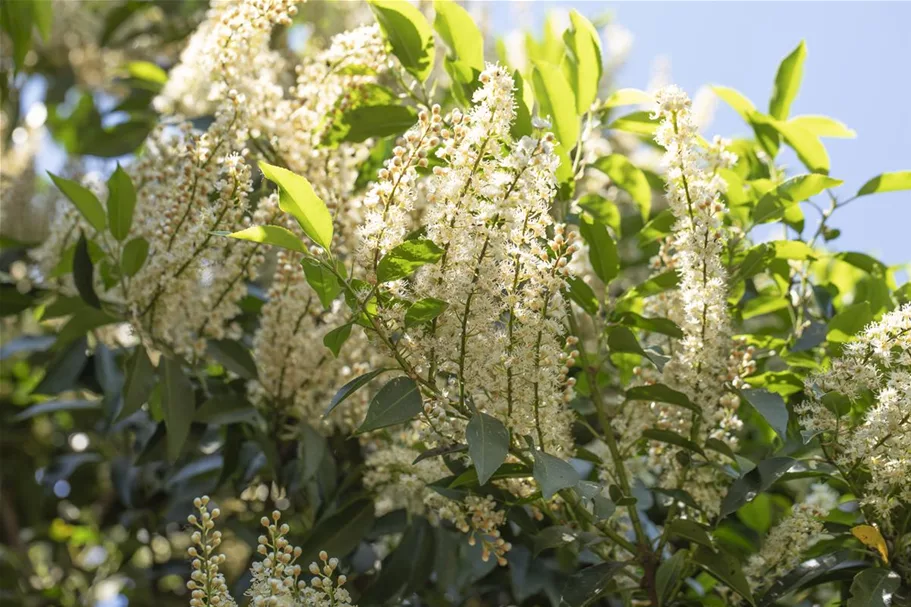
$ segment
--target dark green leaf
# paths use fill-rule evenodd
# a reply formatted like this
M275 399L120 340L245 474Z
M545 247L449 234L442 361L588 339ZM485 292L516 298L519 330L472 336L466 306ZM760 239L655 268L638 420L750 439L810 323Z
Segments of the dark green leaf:
M668 604L672 597L672 593L678 584L688 568L688 563L689 551L682 549L674 553L672 557L661 563L656 573L656 587L659 600L659 607Z
M669 319L661 317L644 317L634 312L625 312L620 315L618 320L624 325L642 330L665 335L679 339L683 337L682 331L674 322Z
M101 203L96 196L92 192L75 181L53 175L54 174L48 173L54 183L67 197L76 207L94 229L100 233L104 231L106 227L106 213Z
M434 263L442 257L443 250L432 241L427 239L416 239L406 241L394 248L381 259L377 268L377 280L382 283L401 279L409 276L420 267L429 263Z
M675 432L669 430L659 429L645 429L642 434L646 439L671 444L699 454L705 456L703 449L699 445Z
M254 380L257 376L256 363L247 347L237 340L224 339L222 340L209 340L208 345L208 353L228 370L247 380Z
M143 345L138 345L128 360L126 367L126 380L123 387L123 407L119 415L121 419L125 418L139 410L148 399L156 380L155 370Z
M549 499L559 491L576 485L580 479L578 472L566 461L536 449L534 453L534 477L541 489L544 498Z
M446 455L454 453L459 453L468 451L468 445L458 444L453 444L449 445L445 445L424 451L412 462L412 466L423 460L443 455Z
M606 284L610 283L619 273L619 256L616 244L603 224L598 223L587 214L583 214L580 218L580 231L589 247L589 255L592 266L597 276Z
M797 462L791 457L774 457L761 461L755 468L736 480L731 486L721 505L720 517L725 517L739 509L744 504L752 500L760 493L768 489Z
M100 310L101 306L100 300L95 291L94 284L94 267L89 252L88 242L82 233L75 249L73 260L73 278L77 291L83 300L89 305Z
M317 521L313 526L313 530L303 543L303 553L299 560L302 563L319 562L319 552L324 550L338 558L342 558L355 549L373 526L374 518L374 506L372 502L363 500L355 502L336 512L328 517Z
M359 376L348 382L341 388L337 392L332 399L323 416L326 417L340 404L358 390L367 384L379 375L388 369L378 369Z
M339 355L341 349L349 337L350 335L353 323L347 323L328 332L323 339L323 343L333 354L337 358Z
M670 522L667 526L667 530L670 535L683 538L700 545L714 549L714 543L706 528L695 521L684 519L677 519Z
M222 426L242 422L254 422L259 416L258 412L248 400L237 394L217 395L204 402L196 411L193 421L206 424Z
M789 417L789 413L786 405L783 399L780 395L761 389L750 389L739 392L762 416L776 432L780 436L783 441L787 440L787 430Z
M403 423L412 419L422 411L423 403L417 384L409 377L401 376L393 379L383 386L371 401L364 421L358 429L358 433L361 433Z
M128 174L118 165L116 169L107 182L108 189L107 210L108 225L111 233L117 241L123 241L127 236L131 227L136 200L136 193L132 182Z
M389 104L391 105L372 105L357 107L345 112L342 118L342 123L338 128L347 129L338 140L348 142L362 142L370 138L379 138L401 134L408 130L417 120L417 112L409 106Z
M617 573L625 567L625 563L605 562L585 568L569 577L562 591L561 604L571 607L584 607L593 603L596 599L607 591L609 583Z
M663 384L653 384L649 385L636 386L626 391L626 396L627 400L653 401L674 404L683 407L701 415L701 409L696 405L683 393L675 390Z
M69 344L57 353L47 366L46 374L35 389L35 393L51 395L73 389L88 360L86 352L87 344L87 339L83 336Z
M592 316L597 315L600 304L591 287L580 278L572 276L567 279L569 297L586 312Z
M850 587L851 597L847 602L847 607L892 607L892 596L901 584L901 579L898 574L889 569L881 568L871 568L860 572L855 577Z
M63 412L95 410L100 408L101 401L74 400L60 401L55 400L40 403L29 407L12 417L10 421L14 422L18 422L33 418L42 415L47 415L59 412Z
M864 301L847 306L829 321L827 337L828 341L838 343L844 343L850 340L858 333L863 330L866 325L873 321L873 314L869 302Z
M124 274L128 277L134 276L142 267L148 257L149 247L148 241L141 237L137 237L127 242L122 251L121 264L121 268Z
M525 464L513 463L504 463L489 477L493 480L497 480L509 478L527 478L531 475L529 470ZM449 489L455 489L466 486L479 486L477 471L475 467L471 467L451 481L448 486Z
M479 484L484 485L505 460L508 453L510 440L509 432L500 420L482 412L478 412L473 415L466 428L466 436L469 448L469 454L477 472Z
M159 366L162 374L163 389L161 402L162 412L167 431L167 449L168 459L172 462L177 461L190 430L190 426L195 414L195 397L192 385L184 374L180 361L163 356Z
M741 570L739 562L730 555L700 546L694 553L692 558L693 562L701 566L710 574L739 594L752 605L756 605L749 586Z

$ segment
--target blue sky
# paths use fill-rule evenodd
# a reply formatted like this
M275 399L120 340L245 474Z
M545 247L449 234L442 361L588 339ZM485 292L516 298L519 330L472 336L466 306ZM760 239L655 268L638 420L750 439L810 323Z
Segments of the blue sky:
M615 82L621 87L646 88L656 56L663 55L670 59L672 80L693 95L704 84L721 84L735 88L749 97L759 108L766 108L778 62L804 38L808 48L802 87L790 114L824 114L840 120L857 132L857 139L825 139L831 160L831 176L844 180L840 198L852 195L868 179L882 172L911 169L911 37L911 2L536 2L517 4L501 0L487 5L497 32L528 24L540 32L547 10L575 8L590 18L608 12L635 36L630 53ZM889 264L911 262L911 192L898 192L865 197L838 211L830 224L842 229L843 236L830 246L838 250L857 250L876 254ZM748 135L748 128L732 110L720 102L709 131L727 136ZM808 229L815 227L815 211L807 210ZM796 159L785 159L789 166L799 169Z

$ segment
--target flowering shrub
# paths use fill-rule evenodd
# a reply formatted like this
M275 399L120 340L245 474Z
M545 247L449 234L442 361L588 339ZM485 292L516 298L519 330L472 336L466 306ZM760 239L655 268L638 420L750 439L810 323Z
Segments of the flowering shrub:
M114 589L134 603L202 606L489 605L911 605L911 289L895 269L862 252L835 252L830 219L840 208L877 192L911 190L911 170L877 175L851 196L832 175L822 138L853 135L842 123L824 116L790 116L807 52L803 42L780 64L767 114L734 89L714 87L756 135L736 141L701 133L688 94L673 85L649 92L614 88L596 27L575 10L563 35L528 41L522 60L485 50L485 38L467 11L449 0L427 6L387 0L330 8L284 0L232 0L170 13L139 2L87 9L97 65L72 64L85 95L67 119L62 98L52 108L51 132L67 151L66 165L39 194L24 186L24 162L4 163L4 206L51 199L53 219L40 243L4 239L3 451L4 455L4 579L22 604L82 604ZM23 1L3 12L10 87L39 72L35 58L52 52L57 20L41 2ZM342 33L293 43L305 23L343 22ZM113 99L128 121L105 127L91 92ZM5 94L3 129L24 136ZM791 147L803 168L782 167L779 151ZM782 225L784 238L767 240L764 224ZM804 210L820 212L815 229L809 229Z

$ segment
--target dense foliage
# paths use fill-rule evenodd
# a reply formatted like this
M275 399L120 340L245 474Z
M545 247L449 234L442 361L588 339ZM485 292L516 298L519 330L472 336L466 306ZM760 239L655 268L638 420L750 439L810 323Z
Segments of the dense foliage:
M854 136L848 126L823 115L790 116L807 51L803 42L780 63L766 111L731 88L713 87L755 136L732 140L703 135L688 95L674 85L648 92L612 87L617 58L606 54L596 25L572 10L564 32L549 20L542 40L527 34L521 56L484 36L471 14L453 1L344 3L247 0L200 2L3 2L2 192L0 438L0 599L22 605L391 605L846 605L853 607L911 605L911 285L897 285L899 271L862 252L838 251L832 214L877 192L911 190L911 170L874 176L854 194L830 171L824 138ZM35 175L50 146L63 161L63 170ZM782 167L782 149L791 148L802 167Z

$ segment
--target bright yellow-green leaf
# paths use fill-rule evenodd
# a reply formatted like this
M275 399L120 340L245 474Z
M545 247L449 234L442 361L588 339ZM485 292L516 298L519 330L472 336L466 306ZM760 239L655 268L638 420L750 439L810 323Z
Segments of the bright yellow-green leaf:
M873 178L864 184L858 192L857 196L861 196L875 193L908 190L911 190L911 170L901 171L888 173L884 173Z
M647 92L632 88L624 88L613 92L604 103L602 107L606 108L617 107L627 105L640 105L654 102L654 97Z
M553 123L554 131L560 143L568 150L574 148L579 136L579 121L576 111L576 104L572 90L563 73L557 66L546 62L536 62L532 77L533 85L540 108L540 113L544 116L550 116Z
M650 111L637 111L626 115L619 117L609 124L607 128L612 129L620 130L637 134L644 135L653 136L657 130L658 122L652 118Z
M127 66L128 73L134 78L158 84L162 84L166 83L168 78L167 74L162 68L155 64L147 61L132 61Z
M806 55L806 42L802 41L781 63L775 78L775 83L769 107L769 114L780 121L788 118L790 107L798 92L801 83L803 71L803 65Z
M800 115L789 119L786 123L798 126L803 129L819 137L842 138L856 138L856 132L849 128L843 123L830 117L819 115Z
M648 220L651 208L651 189L644 173L621 154L612 154L596 161L593 166L610 177L615 185L629 193L633 200L639 208L644 221Z
M829 322L827 336L828 341L836 343L844 343L851 340L858 333L868 324L874 319L870 303L866 301L862 301L845 307L842 311L835 315Z
M603 71L600 39L596 30L589 20L575 10L571 10L570 15L571 26L564 34L564 39L567 49L567 53L564 59L564 72L575 93L577 114L581 115L588 111L597 98L599 86Z
M94 229L100 232L104 231L107 223L106 212L95 194L75 181L48 173L54 183L76 207Z
M738 113L745 121L749 121L749 116L756 109L753 103L738 91L729 87L715 85L711 87L714 93Z
M765 194L760 200L756 207L753 220L757 223L778 220L787 208L820 193L825 189L840 185L842 181L816 173L811 173L790 178Z
M307 249L303 242L289 230L283 227L277 226L267 225L265 226L255 226L227 235L232 238L263 244L267 244L294 251L305 253Z
M333 227L332 218L324 202L317 196L309 182L304 178L286 169L268 164L262 161L258 164L265 177L277 185L280 192L280 208L294 217L304 231L313 241L324 249L329 250L333 234Z
M434 0L434 9L436 13L433 26L452 52L452 56L461 62L480 71L484 70L484 43L482 35L470 14L453 0Z
M796 241L786 240L784 241L775 241L768 243L774 247L776 258L792 260L815 260L817 256L817 252L803 241Z
M878 553L885 564L889 564L889 554L887 545L885 540L881 533L877 528L870 525L859 525L851 528L851 533L861 541L866 546L873 549Z
M796 124L790 122L772 121L773 126L781 133L787 143L797 154L802 163L812 172L828 174L830 165L828 154L819 137Z
M432 70L434 61L434 39L433 30L421 12L407 0L370 0L369 4L383 33L390 45L393 53L410 73L422 81L427 78Z

